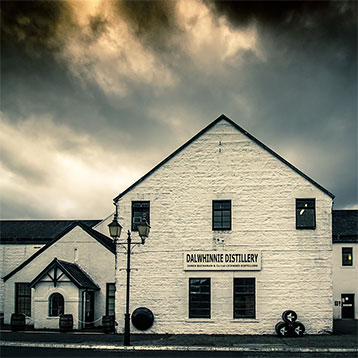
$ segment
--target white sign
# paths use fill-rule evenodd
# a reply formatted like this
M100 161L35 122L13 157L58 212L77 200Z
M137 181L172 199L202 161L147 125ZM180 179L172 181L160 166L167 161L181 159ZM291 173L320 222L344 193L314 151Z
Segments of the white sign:
M203 270L207 271L212 270L216 270L237 271L235 270L246 271L261 270L261 252L246 250L244 251L204 251L184 252L184 270L193 271Z

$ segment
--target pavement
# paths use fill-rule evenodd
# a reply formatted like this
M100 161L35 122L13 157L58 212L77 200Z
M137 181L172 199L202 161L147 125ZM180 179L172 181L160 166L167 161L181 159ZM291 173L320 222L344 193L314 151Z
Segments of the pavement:
M127 351L206 351L277 352L354 353L358 356L358 320L345 321L335 321L333 334L319 335L306 335L296 338L283 338L273 335L185 335L131 334L131 346L123 346L123 334L105 334L101 332L82 332L84 331L63 333L56 331L45 331L33 330L14 332L3 326L0 330L0 346L7 347L62 348L68 349L72 348Z

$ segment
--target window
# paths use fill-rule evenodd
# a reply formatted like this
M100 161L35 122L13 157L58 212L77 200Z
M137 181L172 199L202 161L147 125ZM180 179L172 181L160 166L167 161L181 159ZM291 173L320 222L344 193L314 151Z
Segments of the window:
M342 266L353 266L353 249L350 247L342 247Z
M150 225L150 202L148 201L133 201L132 204L132 231L137 231L137 224L143 220L145 219Z
M315 210L315 199L296 199L296 228L299 229L315 229L316 225Z
M115 291L116 291L115 287L115 283L107 283L106 288L106 315L115 315L115 311L114 313L115 307Z
M28 283L15 283L15 312L18 313L22 313L26 315L27 316L31 316L31 288L30 288Z
M189 278L189 318L210 318L210 278Z
M234 278L234 318L256 318L255 309L255 278Z
M55 293L51 295L49 299L49 316L58 316L64 313L64 299L62 295L58 293Z
M213 200L213 214L212 229L215 230L231 230L231 200Z

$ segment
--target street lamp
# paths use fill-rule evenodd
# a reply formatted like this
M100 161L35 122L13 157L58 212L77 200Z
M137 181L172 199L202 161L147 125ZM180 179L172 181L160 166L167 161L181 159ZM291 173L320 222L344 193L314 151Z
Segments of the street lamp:
M132 242L131 233L128 229L127 236L127 270L126 268L127 275L126 298L126 310L125 314L124 337L124 345L129 347L130 343L130 315L129 311L130 291L130 263L131 249L131 245L144 244L146 239L149 235L150 227L144 218L137 226L138 232L142 242ZM122 227L118 222L118 207L116 204L116 212L114 216L113 221L108 225L109 229L110 235L114 240L116 245L121 233ZM125 242L121 243L125 245ZM116 252L116 258L117 256L117 250Z

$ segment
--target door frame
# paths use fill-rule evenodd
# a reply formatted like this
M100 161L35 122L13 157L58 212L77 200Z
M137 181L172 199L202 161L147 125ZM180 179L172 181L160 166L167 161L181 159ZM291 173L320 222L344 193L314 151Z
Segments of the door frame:
M88 323L94 321L94 313L95 303L94 305L95 297L95 292L91 290L84 290L82 294L82 328L88 328L93 327L93 323ZM87 316L86 312L91 312L89 316ZM90 306L88 311L87 311L88 305ZM89 298L89 301L87 301L87 298Z
M353 293L341 293L341 319L354 319L355 317L355 294ZM350 307L344 307L344 298L348 296L352 298L352 303L351 301L352 306ZM343 309L346 308L352 311L351 316L352 317L343 317Z

